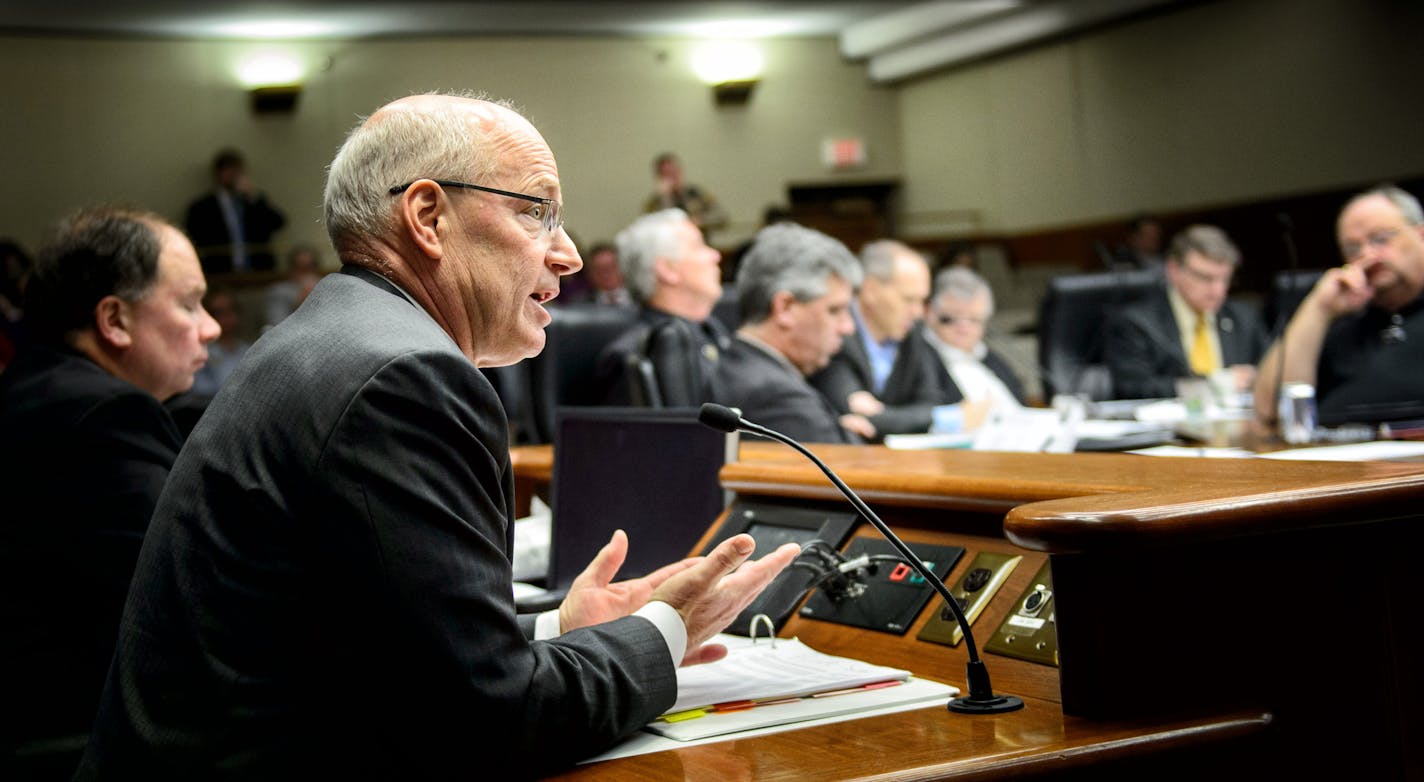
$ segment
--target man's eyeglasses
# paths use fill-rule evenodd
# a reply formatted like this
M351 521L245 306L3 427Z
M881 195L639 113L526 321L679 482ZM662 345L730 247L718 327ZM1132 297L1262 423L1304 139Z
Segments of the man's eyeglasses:
M1365 239L1363 243L1353 242L1346 243L1341 246L1342 254L1346 260L1353 261L1362 255L1366 246L1376 249L1382 249L1388 246L1396 236L1400 233L1400 229L1390 229L1371 233Z
M552 199L535 196L457 181L434 179L435 183L444 187L453 187L477 190L507 197L521 199L542 205L535 216L540 220L544 230L551 235L564 225L560 203ZM397 195L408 189L415 182L411 182L390 188L389 195Z
M957 316L940 314L935 316L935 320L942 326L953 326L959 323L967 325L978 326L983 327L988 320L985 318L972 317L964 316Z
M1226 273L1206 271L1193 267L1189 262L1177 261L1177 266L1192 280L1204 285L1219 285L1229 288L1235 268L1226 267Z

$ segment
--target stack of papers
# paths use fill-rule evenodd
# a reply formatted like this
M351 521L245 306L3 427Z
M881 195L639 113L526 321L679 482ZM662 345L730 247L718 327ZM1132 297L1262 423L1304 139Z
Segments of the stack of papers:
M684 667L678 670L679 692L671 711L645 729L681 741L870 710L893 705L941 700L958 692L954 687L912 677L908 671L816 652L796 639L749 639L724 635L715 639L729 647L728 657L714 663Z

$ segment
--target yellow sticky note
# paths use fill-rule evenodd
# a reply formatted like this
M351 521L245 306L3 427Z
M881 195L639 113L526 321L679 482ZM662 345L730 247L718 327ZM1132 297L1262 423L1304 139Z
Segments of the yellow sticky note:
M707 712L703 709L691 709L679 712L666 714L660 719L672 723L690 720L706 716Z

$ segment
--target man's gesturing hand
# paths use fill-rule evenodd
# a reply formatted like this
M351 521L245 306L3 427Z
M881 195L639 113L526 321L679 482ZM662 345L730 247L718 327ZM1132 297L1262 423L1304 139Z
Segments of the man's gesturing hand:
M651 599L664 601L678 611L686 625L688 650L682 664L710 662L724 657L727 649L720 645L708 645L707 641L727 626L800 552L799 545L788 543L754 562L746 562L756 547L750 535L739 534L721 543L709 554L681 572L675 573L653 591Z

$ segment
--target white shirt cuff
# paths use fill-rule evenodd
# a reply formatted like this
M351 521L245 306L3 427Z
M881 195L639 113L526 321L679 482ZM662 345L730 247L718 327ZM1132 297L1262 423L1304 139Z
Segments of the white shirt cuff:
M561 634L561 629L558 608L538 614L535 621L534 640L546 640L554 638Z
M651 601L633 613L651 622L663 638L674 666L680 665L686 653L687 641L685 625L675 608L662 601ZM561 635L561 630L558 609L540 613L536 618L534 640L547 640Z
M670 605L661 601L650 601L633 613L651 622L663 637L668 649L673 665L680 666L687 650L687 638L685 625L679 613Z

